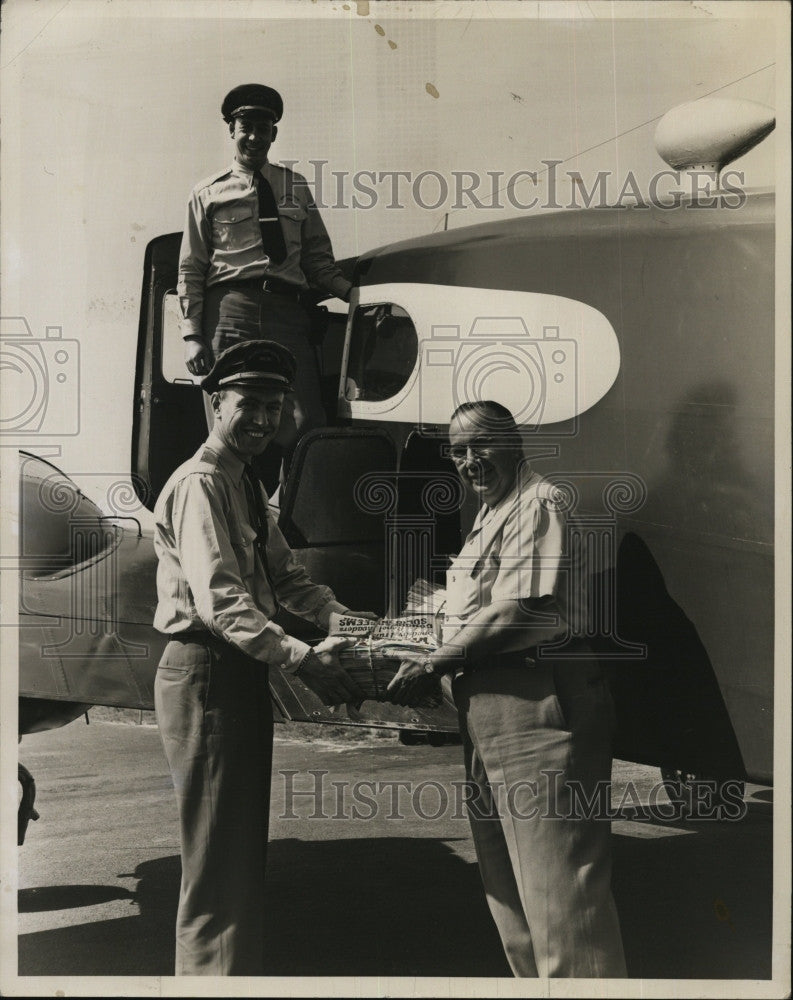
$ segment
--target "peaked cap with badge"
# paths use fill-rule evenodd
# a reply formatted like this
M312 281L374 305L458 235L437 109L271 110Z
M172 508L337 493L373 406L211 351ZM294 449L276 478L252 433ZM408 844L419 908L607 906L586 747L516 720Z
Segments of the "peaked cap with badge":
M222 103L221 114L225 121L230 122L236 115L246 111L257 111L269 114L276 123L280 120L283 114L283 102L280 94L273 88L259 84L245 84L234 88L226 96Z
M280 390L286 393L293 392L296 372L296 361L291 351L276 342L267 340L241 342L226 349L218 355L212 368L201 384L202 389L210 394L228 387L242 385L259 388Z

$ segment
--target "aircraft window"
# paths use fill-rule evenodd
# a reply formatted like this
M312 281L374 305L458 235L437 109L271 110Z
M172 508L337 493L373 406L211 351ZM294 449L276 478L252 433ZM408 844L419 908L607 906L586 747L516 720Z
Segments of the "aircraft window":
M200 380L189 373L185 365L184 356L184 345L180 328L180 309L177 295L175 289L164 293L162 309L162 349L161 368L164 379L171 383L198 384Z
M409 315L400 307L389 303L363 306L356 309L353 320L345 395L348 400L381 401L393 397L404 387L415 368L418 356L418 339L414 325Z

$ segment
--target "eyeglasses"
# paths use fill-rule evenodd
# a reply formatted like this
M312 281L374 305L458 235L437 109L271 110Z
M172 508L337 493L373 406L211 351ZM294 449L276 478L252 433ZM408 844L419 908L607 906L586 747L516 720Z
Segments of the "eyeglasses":
M495 451L504 450L504 445L489 439L483 440L481 439L464 446L460 445L452 446L448 452L453 462L459 464L468 460L469 453L476 460L491 456Z

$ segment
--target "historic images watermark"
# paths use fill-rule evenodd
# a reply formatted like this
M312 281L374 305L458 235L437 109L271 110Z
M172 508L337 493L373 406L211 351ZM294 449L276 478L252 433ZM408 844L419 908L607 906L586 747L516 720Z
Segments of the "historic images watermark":
M746 816L748 807L743 798L743 784L738 780L693 779L673 791L668 782L658 782L642 790L632 780L615 790L607 780L588 784L572 779L562 780L563 770L542 769L536 778L521 780L510 785L497 781L491 782L486 800L477 785L466 780L356 780L331 778L328 769L295 770L282 769L278 771L283 802L278 818L284 820L335 820L370 821L375 819L428 821L481 819L499 821L509 818L516 821L609 821L621 819L652 823L695 822L738 822Z
M392 211L414 206L427 211L456 211L469 208L493 210L550 210L604 208L648 208L652 206L667 210L679 208L741 208L746 202L744 171L726 170L719 175L719 191L714 190L715 174L709 171L680 171L666 169L657 172L642 184L632 170L619 176L611 171L600 171L589 183L579 171L559 170L564 160L542 159L544 170L492 171L453 170L446 174L435 169L413 170L331 170L327 159L308 160L308 169L299 160L283 160L282 165L302 173L318 208L368 210L377 207Z

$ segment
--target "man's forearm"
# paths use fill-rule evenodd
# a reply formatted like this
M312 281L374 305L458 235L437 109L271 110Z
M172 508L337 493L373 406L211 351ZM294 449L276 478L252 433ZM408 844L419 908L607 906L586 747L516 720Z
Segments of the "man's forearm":
M180 273L178 286L180 311L180 330L182 338L195 337L203 340L203 322L204 286L205 276L188 274Z
M555 601L544 602L534 601L529 602L509 601L483 607L437 650L430 655L430 661L438 673L447 673L466 663L482 661L494 655L526 649L559 637L567 627L559 614Z
M330 616L335 613L342 615L350 614L350 610L344 605L334 599L328 602L316 617L316 625L327 633L330 629Z
M193 192L187 207L184 231L180 248L177 287L181 316L181 329L182 337L202 337L202 319L206 279L210 264L210 236L207 218L199 197Z

